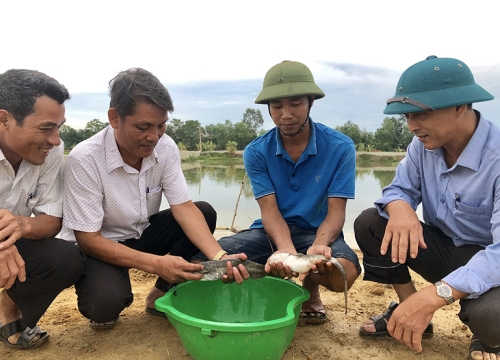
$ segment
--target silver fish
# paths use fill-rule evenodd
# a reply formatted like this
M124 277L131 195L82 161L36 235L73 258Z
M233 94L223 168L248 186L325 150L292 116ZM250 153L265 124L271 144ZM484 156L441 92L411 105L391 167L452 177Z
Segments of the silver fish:
M343 266L336 258L332 257L329 259L321 255L306 255L302 254L280 253L275 253L269 258L269 262L272 263L282 262L284 266L285 265L290 267L293 272L302 273L308 272L311 268L311 265L315 264L318 260L331 262L339 269L343 276L344 284L345 315L347 312L347 304L348 300L347 287L347 278L345 270Z
M226 264L229 260L233 267L237 267L239 264L243 264L249 273L251 278L255 279L263 277L267 275L264 269L264 265L253 262L248 260L244 261L237 259L226 259L222 260L215 260L202 262L199 263L205 267L200 271L196 273L203 274L203 278L199 281L209 281L220 280L227 272L226 268Z

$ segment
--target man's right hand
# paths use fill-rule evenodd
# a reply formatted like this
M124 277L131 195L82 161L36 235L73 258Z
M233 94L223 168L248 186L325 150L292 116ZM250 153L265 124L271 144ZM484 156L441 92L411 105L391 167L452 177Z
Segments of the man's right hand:
M5 209L0 209L0 250L7 248L15 243L19 239L23 237L29 230L29 225L22 220L22 217L14 215L9 211Z
M4 249L0 250L0 288L4 288L7 289L11 288L17 277L22 282L26 281L26 276L25 265L24 261L18 251L16 246L12 245Z
M204 275L194 273L203 269L203 265L191 263L179 256L166 255L164 256L158 256L156 263L156 269L155 273L163 279L174 284L181 283L190 280L196 281L202 279Z
M381 254L384 255L388 252L389 245L391 242L391 258L394 263L405 263L409 249L410 258L416 258L418 253L418 248L427 248L424 239L422 226L416 213L410 205L404 201L397 200L390 203L385 207L385 211L389 214L389 218L381 245Z

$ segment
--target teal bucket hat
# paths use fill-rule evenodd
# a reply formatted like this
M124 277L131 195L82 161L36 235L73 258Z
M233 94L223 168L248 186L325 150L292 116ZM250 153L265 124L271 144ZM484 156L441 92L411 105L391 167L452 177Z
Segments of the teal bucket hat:
M467 65L459 60L451 58L439 58L435 56L429 56L423 61L417 63L408 68L401 76L397 85L396 92L393 98L387 100L387 104L384 110L384 114L404 114L444 108L492 100L495 97L480 86L476 84L472 73Z
M272 100L289 97L308 96L314 96L315 99L320 99L325 96L324 92L315 84L313 75L307 66L299 62L291 61L284 61L272 67L266 74L263 83L263 88L255 100L255 104L267 104Z

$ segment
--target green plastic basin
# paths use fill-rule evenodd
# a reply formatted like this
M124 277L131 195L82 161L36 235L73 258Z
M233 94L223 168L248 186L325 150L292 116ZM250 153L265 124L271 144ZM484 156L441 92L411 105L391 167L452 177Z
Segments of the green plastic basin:
M301 304L309 298L309 291L291 282L273 277L265 277L257 280L248 279L241 284L225 284L220 281L188 282L176 286L155 302L155 308L165 313L176 330L183 345L191 356L197 360L233 360L237 359L252 360L277 360L281 358L292 340L299 318Z

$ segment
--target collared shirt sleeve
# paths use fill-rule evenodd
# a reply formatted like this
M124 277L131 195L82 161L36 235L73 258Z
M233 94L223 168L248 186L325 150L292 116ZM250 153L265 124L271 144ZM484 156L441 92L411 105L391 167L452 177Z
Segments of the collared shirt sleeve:
M408 147L405 158L397 165L395 178L392 183L384 188L382 193L382 197L375 202L375 205L380 215L388 220L388 215L384 209L387 204L396 200L404 200L415 210L416 210L421 201L421 187L420 170L418 164L419 152L418 139L414 139Z
M63 209L62 184L62 174L64 159L64 146L61 140L61 145L57 146L50 150L46 163L42 165L43 170L41 171L36 188L35 194L36 202L33 208L33 214L36 215L44 214L60 218L62 217Z

